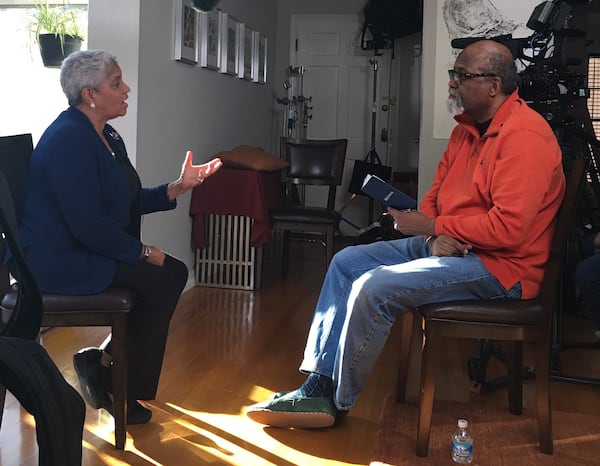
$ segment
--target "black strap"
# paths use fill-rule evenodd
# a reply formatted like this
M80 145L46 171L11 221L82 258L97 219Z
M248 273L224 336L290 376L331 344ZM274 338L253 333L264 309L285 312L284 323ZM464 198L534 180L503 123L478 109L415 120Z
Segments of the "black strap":
M4 232L4 240L10 252L10 258L9 266L11 273L19 283L17 304L1 334L4 335L34 340L39 333L42 317L42 302L40 292L26 263L18 243L17 232L17 220L14 205L9 187L4 174L0 171L0 230Z

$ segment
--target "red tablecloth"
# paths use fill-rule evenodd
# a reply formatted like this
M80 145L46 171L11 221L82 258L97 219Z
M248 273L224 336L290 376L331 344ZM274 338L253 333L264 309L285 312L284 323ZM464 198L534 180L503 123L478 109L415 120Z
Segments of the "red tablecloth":
M268 172L227 168L223 167L216 173L208 178L193 190L190 206L190 215L193 219L192 234L192 242L195 247L201 249L205 247L204 228L204 216L211 214L238 215L250 217L254 220L251 233L250 246L260 247L270 239L271 232L268 209L281 205L284 199L280 171Z

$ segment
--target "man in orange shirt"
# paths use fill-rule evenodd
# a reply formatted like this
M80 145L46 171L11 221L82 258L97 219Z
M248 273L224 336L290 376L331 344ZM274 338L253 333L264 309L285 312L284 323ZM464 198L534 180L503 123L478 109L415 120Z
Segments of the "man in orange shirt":
M327 272L316 308L300 370L309 375L303 385L294 391L277 393L268 400L249 407L247 414L253 420L268 425L286 427L325 427L333 425L337 416L353 407L399 313L427 303L467 299L530 298L538 294L549 252L556 214L563 198L565 186L561 152L554 134L547 122L518 97L514 59L508 47L491 40L482 40L469 45L458 56L450 75L448 105L457 122L436 172L435 178L418 211L401 211L390 209L398 230L412 237L345 248L335 256Z

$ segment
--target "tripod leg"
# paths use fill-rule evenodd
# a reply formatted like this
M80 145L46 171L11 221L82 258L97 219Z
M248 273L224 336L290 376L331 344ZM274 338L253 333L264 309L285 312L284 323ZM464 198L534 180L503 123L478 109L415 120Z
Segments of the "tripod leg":
M476 355L468 359L468 372L471 383L471 390L475 393L480 393L485 384L486 374L487 367L491 353L491 343L487 340L480 340L477 349Z

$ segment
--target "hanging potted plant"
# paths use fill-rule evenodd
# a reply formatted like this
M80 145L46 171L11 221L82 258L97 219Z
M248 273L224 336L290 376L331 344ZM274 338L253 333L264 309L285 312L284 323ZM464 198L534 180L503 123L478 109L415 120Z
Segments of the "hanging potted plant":
M63 5L51 6L47 0L44 2L36 3L35 7L35 11L32 15L29 24L29 29L35 40L38 43L44 66L49 67L59 67L66 56L75 51L80 50L83 39L82 32L77 20L77 14L68 3L63 1Z

